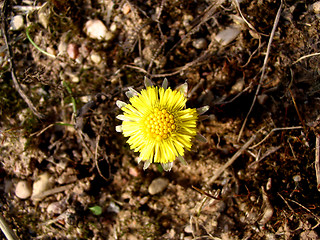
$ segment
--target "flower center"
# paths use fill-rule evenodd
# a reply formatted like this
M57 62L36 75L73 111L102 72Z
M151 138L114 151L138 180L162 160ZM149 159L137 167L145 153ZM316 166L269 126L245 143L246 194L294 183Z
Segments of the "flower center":
M176 129L176 125L174 120L174 116L166 111L165 109L161 110L160 110L156 108L153 113L150 114L146 119L145 125L146 127L146 132L155 139L159 141L163 139L165 139Z

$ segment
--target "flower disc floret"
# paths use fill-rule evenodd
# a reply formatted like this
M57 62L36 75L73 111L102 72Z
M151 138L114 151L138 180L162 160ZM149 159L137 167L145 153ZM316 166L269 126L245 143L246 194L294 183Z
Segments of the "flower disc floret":
M175 129L176 128L174 118L172 114L168 113L166 109L158 110L160 109L156 108L152 111L154 112L147 116L145 123L145 132L148 137L152 138L157 141L160 141L169 137Z

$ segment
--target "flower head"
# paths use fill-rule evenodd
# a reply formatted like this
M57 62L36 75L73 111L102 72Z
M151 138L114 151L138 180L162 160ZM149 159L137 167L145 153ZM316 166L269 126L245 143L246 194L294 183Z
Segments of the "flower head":
M122 132L124 136L128 138L127 142L135 152L140 152L139 160L145 161L144 170L153 162L160 163L166 171L171 170L173 161L177 158L185 164L183 157L186 150L190 150L192 144L192 140L197 134L197 122L199 114L209 109L207 108L200 110L190 108L186 108L186 104L187 100L183 92L187 87L186 83L180 90L173 90L167 87L168 83L166 78L161 87L152 86L151 81L147 79L145 81L146 88L139 93L130 87L126 94L129 98L130 103L127 104L121 101L117 101L117 105L123 110L123 115L118 115L117 118L123 121L121 125L116 127L117 131Z

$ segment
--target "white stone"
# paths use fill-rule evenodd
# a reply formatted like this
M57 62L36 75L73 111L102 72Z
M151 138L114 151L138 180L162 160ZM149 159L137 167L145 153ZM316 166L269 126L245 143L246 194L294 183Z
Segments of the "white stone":
M311 5L312 9L314 12L314 13L319 14L320 12L320 1L318 1L316 2Z
M220 43L220 44L224 46L229 44L230 43L240 34L241 30L239 28L235 27L227 27L227 28L221 31L215 36L215 40Z
M93 63L97 64L101 63L102 59L100 55L98 53L94 52L92 52L90 56L90 58Z
M230 93L231 94L233 94L238 93L242 91L245 85L244 79L241 78L240 77L232 87Z
M62 41L61 41L58 46L58 54L61 55L66 53L67 52L68 44L66 42Z
M152 181L148 188L148 190L149 194L154 195L159 193L165 190L169 183L169 180L165 178L160 178L162 177L158 178L157 178Z
M21 199L26 199L30 197L32 193L31 183L25 180L22 180L17 183L15 191L16 196Z
M49 24L49 16L50 18L49 14L50 16L49 10L45 9L41 9L38 13L38 17L39 21L43 27L47 29Z
M42 173L44 174L39 175L38 180L37 180L33 183L32 198L32 199L37 200L37 196L47 190L51 187L50 178L50 174L48 172Z
M112 32L116 32L117 28L117 27L116 23L112 22L114 23L111 23L110 28L111 33Z
M12 18L10 24L10 30L17 31L22 29L24 25L24 20L22 15L17 15L13 17Z
M194 229L189 223L184 229L185 232L188 233L193 233L194 231Z
M101 20L96 19L92 19L92 20L87 21L84 28L84 32L88 35L87 36L93 39L101 40L105 40L107 41L111 39L112 39L113 35L107 28Z

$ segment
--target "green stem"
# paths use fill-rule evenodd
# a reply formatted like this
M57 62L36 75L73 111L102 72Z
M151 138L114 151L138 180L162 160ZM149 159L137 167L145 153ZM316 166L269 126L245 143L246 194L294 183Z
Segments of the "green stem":
M75 115L77 111L76 106L76 102L73 96L72 97L72 92L70 88L65 81L63 81L63 85L67 90L67 92L71 95L71 99L73 107L73 112Z
M36 44L31 38L29 34L29 30L31 26L30 24L30 26L26 28L26 35L28 39L34 47L42 53L50 57L55 58L56 58L56 56L45 51L38 46Z

